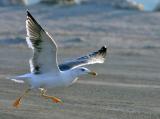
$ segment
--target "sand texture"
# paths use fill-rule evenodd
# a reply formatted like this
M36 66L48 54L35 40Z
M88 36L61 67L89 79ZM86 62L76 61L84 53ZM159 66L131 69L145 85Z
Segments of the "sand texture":
M29 7L1 7L0 10L0 118L3 119L160 119L160 36L160 12L142 12L130 10L122 10L110 8L100 4L83 4L76 6L53 6L37 5ZM59 97L63 100L64 104L55 104L48 100L41 98L38 91L33 91L24 99L20 108L16 109L12 107L12 102L27 88L27 84L17 84L5 78L6 77L13 76L29 72L29 66L28 61L31 56L31 51L25 42L25 37L26 33L25 29L26 9L29 9L32 14L46 30L50 32L59 46L58 59L60 63L66 60L80 56L92 51L99 49L102 45L106 44L108 48L108 53L106 62L103 64L98 64L89 66L87 67L98 72L100 74L96 77L82 76L77 83L67 88L50 89L47 93Z

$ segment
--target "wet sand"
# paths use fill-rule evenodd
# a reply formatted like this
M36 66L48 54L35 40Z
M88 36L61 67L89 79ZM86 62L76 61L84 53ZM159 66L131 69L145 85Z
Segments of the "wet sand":
M160 27L159 23L160 19L160 13L156 12L141 12L129 10L120 10L108 8L102 5L96 7L93 5L85 5L73 7L45 6L37 5L29 8L31 12L38 20L54 37L59 46L58 59L60 63L67 59L73 58L92 51L99 49L103 44L107 44L108 48L108 53L106 62L103 64L98 64L89 66L87 67L100 73L97 77L81 76L77 83L69 87L48 90L49 94L62 98L64 104L55 104L48 100L41 98L38 91L33 91L24 99L20 108L16 109L12 107L12 102L27 88L27 84L17 84L9 80L5 79L5 77L22 74L29 71L28 59L31 57L31 50L27 48L27 46L24 40L25 34L25 10L28 8L22 7L9 7L0 8L1 17L0 18L0 41L19 39L23 40L19 43L2 42L0 46L0 117L3 119L48 119L52 118L57 119L136 119L160 119L160 76L159 72L160 66L160 31Z

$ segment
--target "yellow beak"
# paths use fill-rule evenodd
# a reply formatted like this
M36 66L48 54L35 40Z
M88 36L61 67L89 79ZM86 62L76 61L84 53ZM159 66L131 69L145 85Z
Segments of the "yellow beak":
M97 76L97 73L93 71L87 73L94 76Z

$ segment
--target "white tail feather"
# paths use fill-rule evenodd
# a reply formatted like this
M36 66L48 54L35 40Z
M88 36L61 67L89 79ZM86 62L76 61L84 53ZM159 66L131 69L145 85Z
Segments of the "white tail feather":
M23 80L11 79L9 79L17 83L24 83L24 81Z
M31 76L31 74L25 74L23 75L11 77L7 77L7 79L9 79L15 82L20 83L24 83L25 81L26 80L30 78Z

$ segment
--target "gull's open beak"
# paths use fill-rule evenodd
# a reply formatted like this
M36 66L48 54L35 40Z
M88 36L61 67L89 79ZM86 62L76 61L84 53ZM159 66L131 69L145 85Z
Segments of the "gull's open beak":
M88 72L88 74L95 76L97 76L97 73L93 71L89 71L91 72Z

